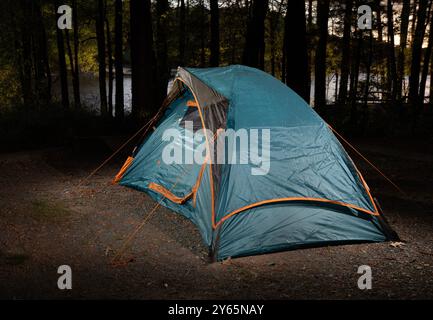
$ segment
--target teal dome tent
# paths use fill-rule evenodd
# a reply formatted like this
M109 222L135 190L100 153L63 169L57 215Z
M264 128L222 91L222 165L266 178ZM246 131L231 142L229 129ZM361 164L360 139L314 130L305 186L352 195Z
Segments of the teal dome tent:
M202 69L179 68L171 90L155 120L155 128L134 151L133 155L129 157L114 180L121 185L145 192L158 202L189 219L197 226L214 259L221 260L230 257L244 256L303 247L360 242L382 242L396 236L383 219L363 177L329 127L303 99L280 81L262 71L244 66L235 66ZM268 157L263 157L261 165L256 161L218 161L220 153L233 154L241 159L249 156L240 147L239 139L234 138L222 145L219 134L230 130L234 132L243 132L250 137L250 145L256 132L269 132ZM203 152L204 162L187 161L167 163L163 158L168 146L176 146L193 149L204 144L205 148ZM265 150L263 135L256 145L259 150ZM178 132L178 137L167 139L166 132Z

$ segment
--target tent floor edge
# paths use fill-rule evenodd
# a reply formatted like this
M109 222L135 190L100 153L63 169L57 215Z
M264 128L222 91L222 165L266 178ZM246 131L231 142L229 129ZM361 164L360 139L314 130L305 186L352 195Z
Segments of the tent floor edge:
M393 230L389 224L385 216L377 198L374 198L374 201L378 209L380 214L380 215L376 217L388 241L401 241L400 237L399 236L396 231Z

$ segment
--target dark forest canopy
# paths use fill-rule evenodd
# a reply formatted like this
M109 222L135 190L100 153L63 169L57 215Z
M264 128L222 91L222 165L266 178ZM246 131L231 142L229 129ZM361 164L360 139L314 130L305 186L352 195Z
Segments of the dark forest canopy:
M433 108L433 89L429 84L433 69L432 57L433 39L433 0L373 0L369 1L349 0L271 0L267 1L249 0L152 0L67 0L2 0L0 4L0 112L20 107L25 110L37 110L45 105L58 103L63 109L84 109L80 94L80 74L93 73L99 77L100 110L102 117L122 120L124 116L124 101L123 68L132 68L132 115L138 119L149 117L158 109L165 95L168 80L177 66L204 67L243 64L262 69L286 83L314 106L325 118L329 105L347 111L349 124L368 123L367 105L378 104L387 112L391 109L396 117L405 118L410 115L414 127L425 111ZM68 5L72 10L71 29L57 29L57 21L62 14L57 12L60 5ZM357 11L362 4L371 7L372 29L360 30L357 23L363 13ZM61 87L61 96L53 97L53 86Z

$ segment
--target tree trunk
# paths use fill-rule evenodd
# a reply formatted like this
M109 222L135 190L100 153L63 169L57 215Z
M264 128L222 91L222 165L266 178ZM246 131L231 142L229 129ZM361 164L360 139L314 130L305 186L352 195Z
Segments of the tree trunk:
M315 100L314 104L318 111L322 111L326 104L326 52L327 48L328 28L328 18L329 12L330 0L318 0L317 11L317 24L319 35L319 39L317 45L316 51L315 66Z
M70 36L69 31L68 29L65 29L65 37L67 53L69 64L71 75L73 90L74 102L74 106L76 109L79 108L79 100L77 103L76 98L76 85L77 85L75 73L74 61L72 48Z
M334 99L335 104L338 100L339 84L339 75L338 70L336 70L335 75L335 84Z
M54 10L56 19L55 24L56 33L57 47L58 55L59 71L62 105L64 109L69 109L69 95L68 88L67 73L64 44L63 31L57 27L57 19L61 16L57 14L57 9L59 5L59 0L55 0Z
M281 81L284 83L286 83L286 64L287 58L286 51L284 47L284 43L288 42L289 40L287 39L288 35L289 34L284 33L283 41L283 46L281 64Z
M32 51L31 44L32 40L30 31L28 29L29 27L25 18L27 18L30 13L28 9L28 3L24 0L20 0L19 4L19 8L22 12L23 17L18 17L17 25L15 30L15 38L16 39L15 45L17 52L17 65L20 71L20 81L22 97L22 100L26 111L32 108L34 104L34 100L32 88L32 66L31 55Z
M98 14L97 12L96 23L97 49L98 53L99 88L100 100L100 106L101 114L103 117L107 116L108 111L107 108L107 103L106 80L106 73L105 50L105 43L104 22L105 18L103 0L98 0L97 4Z
M79 73L79 65L78 61L79 47L79 38L78 19L78 15L77 0L73 0L72 5L73 13L72 11L73 27L73 31L74 53L74 62L73 64L74 70L72 70L72 79L74 95L74 104L76 108L80 108L81 106L80 88Z
M131 63L132 111L133 116L137 119L143 119L147 115L153 114L158 108L155 103L155 93L156 89L155 80L155 58L153 48L153 37L151 15L151 0L130 0L130 29Z
M351 64L350 79L349 99L350 103L350 109L349 126L348 126L351 131L355 131L358 121L358 108L357 104L358 90L359 76L361 60L361 53L363 49L363 37L362 30L356 30L356 43L353 49L354 54L353 61Z
M124 90L123 67L123 0L115 0L115 65L115 118L121 121L124 116Z
M430 81L429 98L429 104L431 108L433 105L433 82L432 84L433 78L433 61L431 61L430 66Z
M200 8L200 16L201 14L200 21L200 67L204 67L206 63L205 54L205 20L206 18L205 13L205 9L204 0L200 0L199 4Z
M341 69L340 84L340 88L338 96L339 103L343 105L346 103L348 91L348 84L350 67L351 45L351 32L352 20L353 0L345 0L345 7L344 24L343 31L342 48Z
M369 39L368 46L369 44L368 55L366 65L366 79L364 91L364 104L362 109L361 122L360 120L361 130L363 134L367 128L369 115L368 110L368 100L370 85L371 72L371 68L373 56L373 34L371 28L369 31Z
M413 40L415 36L416 25L417 21L417 5L419 0L413 0L411 8L410 8L412 20L411 23L411 39Z
M433 15L431 15L430 20L430 27L428 39L428 44L426 49L425 50L424 54L422 71L421 76L420 87L419 92L422 104L423 103L424 103L425 92L427 79L429 71L429 66L432 54L433 44L433 30L432 28L433 24L433 20L432 22Z
M373 29L376 30L378 35L377 40L378 46L376 50L377 51L376 55L376 59L381 62L383 61L387 61L387 48L384 48L384 36L383 32L386 27L382 21L382 0L375 0L375 9L377 16L377 23L373 25ZM382 88L382 97L385 90L387 93L391 92L391 89L387 87L389 83L386 72L389 64L385 63L385 67L382 63L377 64L378 83ZM386 7L384 12L387 13Z
M401 13L400 36L400 41L398 57L398 67L397 78L398 76L396 87L396 98L401 102L403 96L402 91L405 73L404 71L405 65L405 52L407 44L407 39L409 22L410 8L410 0L403 0L402 12Z
M219 26L219 13L218 0L210 0L210 16L211 16L210 20L211 28L210 51L210 66L215 67L219 66L220 47Z
M270 37L270 41L271 61L271 75L275 77L275 69L276 49L275 37L276 33L276 22L277 24L279 17L279 13L278 15L273 12L272 12L269 21L270 30L269 31Z
M311 97L311 81L312 65L313 59L311 47L312 43L312 40L314 36L313 19L313 0L308 0L308 6L307 27L307 48L308 58L307 79L308 83L307 85L308 91L307 96L307 100L306 98L307 103L310 103Z
M278 8L277 12L272 12L269 18L269 26L270 40L271 62L271 72L272 76L275 76L276 68L276 40L277 30L279 23L281 12L283 6L283 2L281 2L278 7Z
M368 41L369 47L367 60L366 69L366 81L364 93L364 108L366 108L368 104L368 99L370 83L371 73L371 69L373 54L373 37L372 30L370 30L369 35L369 43Z
M158 59L158 63L159 91L159 100L162 101L167 93L167 86L170 74L169 73L168 60L167 51L168 53L167 42L167 18L168 14L169 6L168 0L158 0L156 3L156 44L156 54Z
M35 25L35 54L37 58L35 61L35 68L39 70L38 73L38 86L37 90L39 99L45 104L51 102L51 72L48 57L48 46L47 39L42 13L40 1L34 1L32 3L34 7L33 9L34 13Z
M409 84L409 100L412 105L415 106L419 105L420 101L419 96L419 84L421 64L422 46L424 38L425 30L425 23L427 10L428 0L419 0L419 6L417 16L417 20L415 32L413 41L412 50L412 54L410 71Z
M304 0L293 0L288 2L285 19L285 41L283 47L286 52L286 84L297 93L306 100L308 99L308 80L307 76L308 68L308 59L306 35L306 28L305 5ZM295 42L296 46L291 45Z
M251 16L248 22L245 46L243 56L243 64L253 67L257 68L264 69L264 62L265 44L264 40L265 30L265 20L266 14L268 7L268 0L258 1L260 0L254 0L252 4L251 12Z
M395 49L394 35L393 14L393 4L392 0L387 0L387 16L388 24L387 22L388 34L388 45L389 49L388 56L388 64L387 73L388 85L391 103L394 104L396 100L396 96L397 90L396 92L397 74L396 66Z
M178 33L179 37L178 42L179 40L178 47L178 65L180 66L184 66L185 64L185 56L186 34L186 17L185 2L184 0L180 0L179 15L179 31Z
M107 45L108 67L108 115L111 119L113 116L113 82L114 78L113 69L114 62L113 60L112 45L111 32L109 23L109 19L107 17L107 0L105 0L105 23L106 31Z

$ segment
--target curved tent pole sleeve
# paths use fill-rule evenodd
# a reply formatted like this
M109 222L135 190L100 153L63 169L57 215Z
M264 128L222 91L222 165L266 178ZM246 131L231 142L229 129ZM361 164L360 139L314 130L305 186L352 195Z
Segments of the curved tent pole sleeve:
M208 162L209 168L209 178L210 182L211 200L211 214L212 228L214 229L216 228L215 219L215 204L214 187L211 158L210 160L210 157ZM195 102L196 102L203 129L206 130L205 122L200 104L196 94L192 88L182 79L178 76L175 80L175 81L179 81L185 85L190 90L194 97ZM210 145L208 136L205 133L206 145L207 155L210 156Z
M180 204L184 204L187 200L193 196L193 191L190 192L190 193L183 197L179 197L175 195L169 190L158 184L153 182L149 183L148 188L163 195L166 198L175 203Z
M215 227L217 227L223 222L233 216L244 211L257 207L268 204L285 202L294 201L305 201L326 203L333 204L357 210L364 213L369 214L373 216L378 216L379 214L378 212L374 212L354 205L338 201L321 198L299 197L287 197L285 198L280 198L265 200L250 204L235 210L229 213L219 220Z

